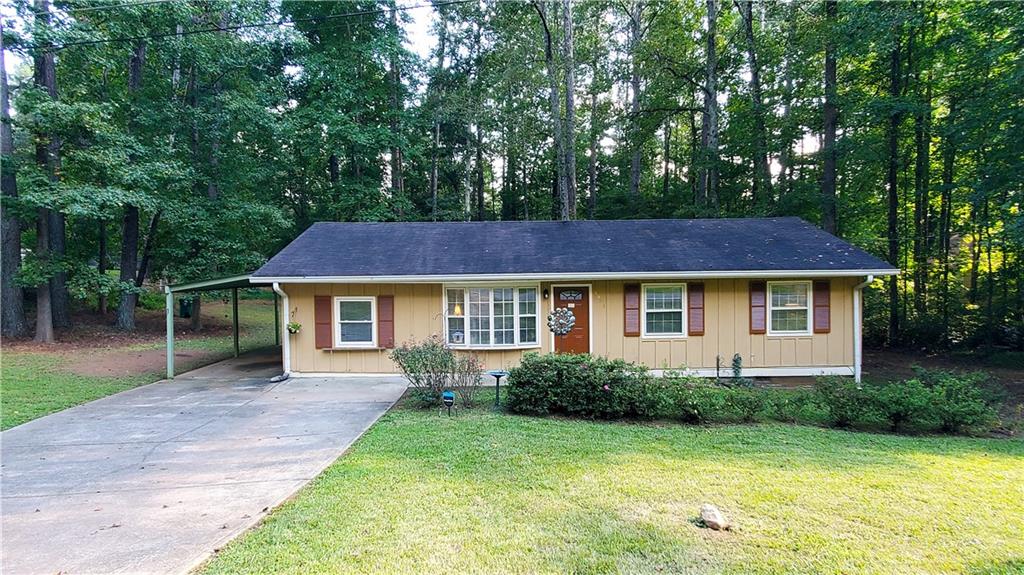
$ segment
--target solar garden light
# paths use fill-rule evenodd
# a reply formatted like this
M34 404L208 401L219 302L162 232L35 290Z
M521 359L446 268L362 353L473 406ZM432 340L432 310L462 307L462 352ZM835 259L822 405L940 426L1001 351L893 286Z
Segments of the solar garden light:
M455 393L450 390L446 390L442 392L442 401L444 405L447 409L449 418L451 415L451 410L455 402Z
M499 408L500 390L500 382L501 378L509 375L509 372L504 370L491 370L486 373L492 376L495 378L495 392L496 390L494 408L496 410L500 409Z

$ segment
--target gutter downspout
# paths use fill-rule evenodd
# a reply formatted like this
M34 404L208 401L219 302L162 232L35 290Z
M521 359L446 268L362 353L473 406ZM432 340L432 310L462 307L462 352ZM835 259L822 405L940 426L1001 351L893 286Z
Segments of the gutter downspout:
M283 373L279 380L289 379L290 375L290 366L291 362L290 351L290 338L287 332L287 326L290 322L289 295L282 290L278 282L273 282L272 287L273 291L280 296L284 311L283 320L281 323L281 329L284 330L281 337L283 369Z
M869 274L863 282L854 286L853 291L853 295L854 335L854 377L857 384L861 383L862 375L862 308L863 288L873 283L875 276Z

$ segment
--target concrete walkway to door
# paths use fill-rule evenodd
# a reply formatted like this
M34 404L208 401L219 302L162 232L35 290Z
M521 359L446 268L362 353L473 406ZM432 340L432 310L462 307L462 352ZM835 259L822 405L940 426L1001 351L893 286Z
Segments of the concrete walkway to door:
M144 386L50 415L0 433L2 532L0 568L4 574L186 573L320 473L392 405L407 387L401 378L296 378L280 383L269 383L281 364L265 357L244 356L181 375L176 379Z

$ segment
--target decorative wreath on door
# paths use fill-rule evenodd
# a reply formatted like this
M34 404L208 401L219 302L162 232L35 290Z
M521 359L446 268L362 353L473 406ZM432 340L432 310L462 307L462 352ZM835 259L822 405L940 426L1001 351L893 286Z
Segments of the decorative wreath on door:
M569 333L575 325L576 319L572 311L567 308L556 308L547 316L547 324L552 333L556 335L563 336Z

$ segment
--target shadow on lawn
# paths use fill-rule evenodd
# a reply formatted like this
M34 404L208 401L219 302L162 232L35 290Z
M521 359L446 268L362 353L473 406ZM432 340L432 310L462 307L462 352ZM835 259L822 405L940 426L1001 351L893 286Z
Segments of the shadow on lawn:
M1003 561L972 566L967 573L970 575L1017 575L1024 574L1024 558L1016 558Z

